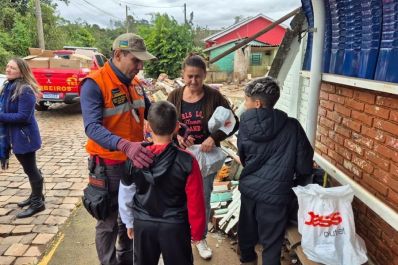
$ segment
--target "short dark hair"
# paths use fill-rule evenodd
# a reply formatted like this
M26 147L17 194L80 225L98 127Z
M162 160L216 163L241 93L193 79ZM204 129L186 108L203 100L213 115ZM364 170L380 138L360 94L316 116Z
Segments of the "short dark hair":
M271 77L265 77L259 78L254 80L245 86L245 95L251 98L260 100L264 107L273 108L280 96L280 88L276 80Z
M177 119L177 112L175 106L171 103L167 101L160 101L152 104L149 110L147 119L152 130L154 134L161 136L172 135L176 127Z
M182 64L182 69L185 69L187 65L188 66L196 67L202 69L205 73L206 71L206 63L203 57L194 53L190 53L184 60Z

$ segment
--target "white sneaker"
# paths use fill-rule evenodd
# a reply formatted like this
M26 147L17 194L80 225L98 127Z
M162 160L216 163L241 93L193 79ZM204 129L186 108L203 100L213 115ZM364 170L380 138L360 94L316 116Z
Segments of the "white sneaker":
M209 248L205 239L202 240L198 242L200 243L196 244L196 249L197 247L200 256L204 259L210 259L212 256L212 250Z

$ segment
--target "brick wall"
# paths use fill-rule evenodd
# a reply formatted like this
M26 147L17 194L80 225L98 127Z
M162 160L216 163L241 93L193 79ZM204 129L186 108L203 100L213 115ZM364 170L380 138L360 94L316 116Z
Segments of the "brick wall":
M324 82L321 86L316 147L316 151L342 171L380 199L398 212L398 96ZM370 258L378 265L398 265L398 232L360 201L355 199L353 205L357 230L358 234L365 240Z

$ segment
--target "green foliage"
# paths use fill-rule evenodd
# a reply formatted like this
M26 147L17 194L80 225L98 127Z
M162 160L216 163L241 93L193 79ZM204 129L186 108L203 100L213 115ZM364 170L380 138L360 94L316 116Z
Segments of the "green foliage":
M156 77L162 72L166 73L172 78L180 75L181 62L189 52L194 51L201 54L201 48L197 48L199 41L194 44L197 29L192 29L193 13L188 25L179 25L175 19L167 15L153 14L151 22L143 19L137 20L132 16L128 17L129 32L139 33L144 39L149 49L159 60L147 63L145 69L150 76ZM111 48L113 40L119 35L126 32L126 21L111 21L111 27L103 28L97 25L91 25L81 21L70 22L58 16L56 2L62 1L67 3L69 0L40 0L46 49L57 50L66 45L96 47L107 57L111 57ZM34 0L0 0L0 71L3 71L8 59L14 56L23 57L27 55L29 47L38 47L38 41Z
M179 25L175 19L170 17L166 14L156 14L152 26L140 26L138 29L139 34L144 38L148 49L151 53L157 57L157 61L151 61L145 65L145 72L152 77L156 77L161 73L167 73L172 78L179 77L181 70L181 64L186 55L194 48L193 39L193 33L189 25Z

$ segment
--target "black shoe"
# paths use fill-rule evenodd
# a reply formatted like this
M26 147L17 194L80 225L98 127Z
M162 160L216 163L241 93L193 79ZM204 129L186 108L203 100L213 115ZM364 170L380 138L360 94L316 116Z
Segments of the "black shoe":
M21 202L17 203L18 206L22 208L31 204L31 194L27 199Z
M29 208L17 214L16 218L24 218L29 217L37 213L45 210L44 200L43 189L43 178L39 180L34 182L30 182L32 189L32 193L30 197L29 196L30 202Z
M44 202L41 206L37 207L29 206L29 208L17 214L16 218L26 218L31 216L37 213L45 210L45 207Z

